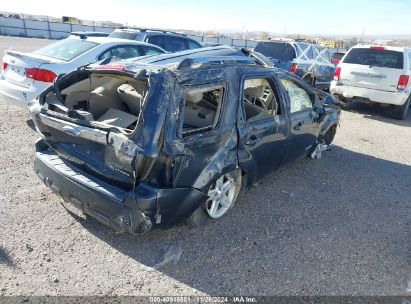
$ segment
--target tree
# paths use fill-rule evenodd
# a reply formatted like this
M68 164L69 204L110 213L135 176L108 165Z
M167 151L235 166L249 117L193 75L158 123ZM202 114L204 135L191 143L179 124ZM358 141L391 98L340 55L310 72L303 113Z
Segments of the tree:
M270 36L271 35L267 32L261 32L259 36L259 39L262 40L267 40Z

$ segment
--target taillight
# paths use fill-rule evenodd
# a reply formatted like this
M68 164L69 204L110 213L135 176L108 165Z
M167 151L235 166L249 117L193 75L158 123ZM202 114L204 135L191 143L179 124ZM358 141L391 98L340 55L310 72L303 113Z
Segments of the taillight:
M381 46L370 46L370 49L379 50L385 50L385 47Z
M332 63L337 64L341 61L339 60L341 59L333 58L331 59Z
M405 90L408 84L409 80L409 75L401 75L398 82L397 87L398 90Z
M8 64L9 63L3 62L2 63L2 70L5 70L7 68Z
M27 78L29 78L33 79L37 81L46 82L53 82L54 80L57 76L55 73L49 70L36 68L26 68L25 70L25 74Z
M340 80L341 68L342 67L337 67L334 72L334 80L338 81Z
M294 74L296 73L297 68L297 64L296 63L292 63L290 66L290 72Z

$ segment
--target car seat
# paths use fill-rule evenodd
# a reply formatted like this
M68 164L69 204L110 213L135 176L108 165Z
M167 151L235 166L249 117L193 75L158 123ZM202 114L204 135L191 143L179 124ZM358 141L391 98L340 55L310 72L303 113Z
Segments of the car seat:
M209 109L203 107L199 105L203 98L204 97L202 92L191 93L186 94L186 102L184 112L184 126L190 128L201 128L213 125L216 113L216 112Z
M117 90L119 96L121 100L121 101L125 103L129 109L131 114L138 116L140 112L140 108L143 97L143 95L138 92L134 87L128 84L124 84L120 86L119 86ZM144 92L143 90L140 91Z

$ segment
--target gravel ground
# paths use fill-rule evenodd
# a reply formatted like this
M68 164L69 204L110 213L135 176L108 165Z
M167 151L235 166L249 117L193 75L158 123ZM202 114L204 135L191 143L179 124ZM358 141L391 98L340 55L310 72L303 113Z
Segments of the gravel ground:
M335 150L325 153L320 160L301 160L286 167L266 178L257 186L249 190L228 216L203 228L190 229L184 224L169 230L154 231L144 236L118 235L108 228L70 208L66 211L61 200L42 184L32 170L33 146L36 135L32 130L27 111L10 104L0 97L0 140L2 148L0 157L0 295L240 295L410 295L411 289L410 243L411 171L411 113L405 121L397 121L384 117L382 110L367 105L353 104L350 111L344 111L335 141ZM12 47L17 50L29 50L50 42L45 40L0 37L0 49Z

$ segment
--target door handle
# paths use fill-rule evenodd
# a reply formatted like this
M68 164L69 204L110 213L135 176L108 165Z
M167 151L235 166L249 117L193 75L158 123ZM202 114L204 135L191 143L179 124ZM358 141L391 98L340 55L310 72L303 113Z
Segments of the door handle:
M294 130L301 130L303 125L304 125L304 122L303 121L299 121L294 127Z
M251 146L255 145L258 140L258 137L256 135L252 135L245 141L245 145L251 145Z

